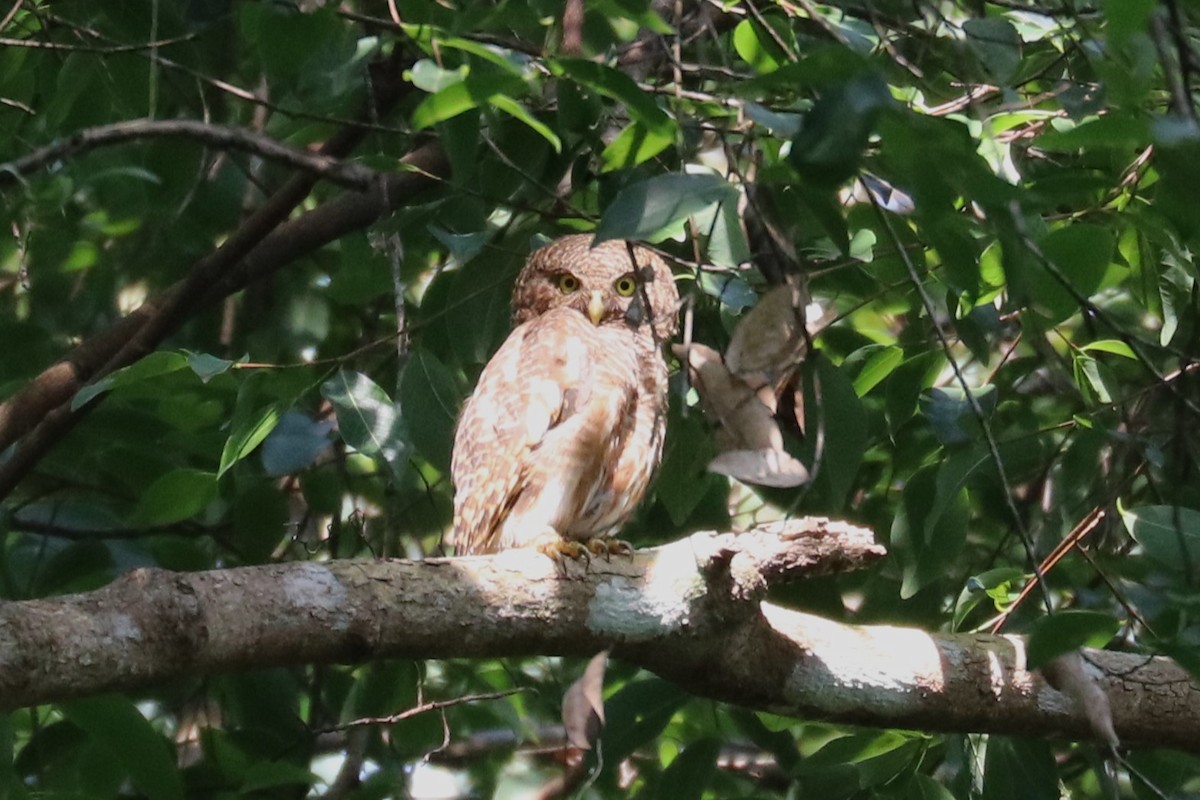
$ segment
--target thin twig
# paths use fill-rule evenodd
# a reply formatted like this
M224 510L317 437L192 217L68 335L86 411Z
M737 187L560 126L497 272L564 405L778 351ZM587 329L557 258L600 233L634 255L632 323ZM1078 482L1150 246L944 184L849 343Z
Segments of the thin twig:
M495 692L466 695L448 700L423 702L402 712L386 716L361 718L327 728L313 730L314 735L336 732L369 725L390 725L426 713L469 703L503 698L528 691L525 686L513 689Z
M240 150L302 169L339 184L359 190L367 190L380 176L370 168L288 146L266 136L246 129L191 120L143 120L126 121L84 129L12 161L0 163L0 187L19 183L22 177L64 158L101 147L150 138L185 138L197 140L214 147Z
M1015 494L999 450L999 446L987 418L975 394L971 389L953 354L951 345L937 323L935 306L924 285L912 260L904 249L891 221L872 192L868 189L867 194L878 218L886 230L900 254L909 276L910 280L931 320L932 328L959 385L968 401L968 405L981 428L1002 486L1006 505L1010 514L1042 593L1047 612L1053 613L1052 598L1039 565L1032 538L1016 505Z

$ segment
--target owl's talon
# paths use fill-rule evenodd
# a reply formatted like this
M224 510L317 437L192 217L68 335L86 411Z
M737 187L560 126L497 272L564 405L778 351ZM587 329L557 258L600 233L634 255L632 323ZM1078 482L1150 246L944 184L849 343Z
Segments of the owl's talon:
M607 541L601 538L593 538L586 541L585 545L587 552L593 555L604 557L606 561L610 561L610 552L607 547Z
M606 550L611 555L633 556L634 552L634 547L630 542L619 539L612 538L605 540Z
M629 542L615 538L597 537L586 541L587 551L594 555L603 556L606 562L611 562L612 555L631 556L635 550Z
M551 559L560 575L566 575L566 560L577 561L584 558L585 568L590 562L589 550L582 544L576 541L564 539L556 533L552 536L538 537L544 539L534 546L537 551Z

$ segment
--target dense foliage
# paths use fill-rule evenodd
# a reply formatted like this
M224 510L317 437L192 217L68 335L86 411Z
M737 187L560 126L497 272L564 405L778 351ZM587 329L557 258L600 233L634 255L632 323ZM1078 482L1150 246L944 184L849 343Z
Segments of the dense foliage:
M54 2L18 0L1 17L0 112L4 238L0 240L0 397L14 398L72 348L133 335L117 321L168 290L183 298L139 348L78 365L88 386L22 421L0 411L1 595L19 600L93 589L138 565L193 570L285 560L436 555L450 516L450 440L459 405L508 329L508 290L523 257L542 240L576 229L650 241L676 259L689 339L724 348L738 319L769 285L796 278L811 301L814 341L779 409L788 447L814 474L800 489L757 489L705 471L715 440L682 376L676 378L665 465L628 537L640 546L789 513L840 515L873 527L891 552L883 569L795 586L778 600L843 620L1030 633L1041 658L1083 643L1169 654L1200 676L1200 506L1196 267L1191 256L1200 228L1200 133L1192 93L1197 57L1191 5L1132 0L1092 4L1003 2L656 3L628 0L528 2ZM560 700L583 663L539 658L283 669L164 685L137 698L106 697L13 712L0 720L0 780L8 797L408 796L444 779L471 796L527 797L560 775ZM1200 792L1200 761L1147 751L1113 764L1096 747L992 737L861 730L757 714L700 700L615 662L606 677L608 724L601 749L572 774L582 796L1147 797ZM300 160L347 129L362 133L351 158L371 177L405 172L404 154L432 144L449 160L444 176L323 239L302 226L356 188L336 174L288 207L299 252L225 283L196 275L280 186L315 167ZM346 730L336 726L444 700L519 689L518 693ZM163 123L103 142L68 136L144 118ZM205 123L211 131L169 129L173 119ZM232 145L225 125L249 134Z

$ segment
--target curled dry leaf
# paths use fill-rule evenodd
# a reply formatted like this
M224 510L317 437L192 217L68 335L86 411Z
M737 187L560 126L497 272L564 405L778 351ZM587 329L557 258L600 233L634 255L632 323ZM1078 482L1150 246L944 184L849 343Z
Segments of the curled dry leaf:
M808 481L810 475L802 463L786 452L777 419L778 393L791 381L807 347L802 295L797 285L785 284L769 290L738 324L724 359L719 352L703 345L675 346L675 353L688 364L690 375L700 394L706 414L718 424L717 443L722 452L709 465L708 470L750 483L775 487L795 487Z
M687 363L691 377L701 396L706 414L718 424L717 443L722 452L708 466L708 470L751 483L779 487L797 486L807 481L808 473L802 464L784 450L782 434L774 417L775 395L770 387L761 385L757 391L741 379L730 372L717 351L704 345L694 344L690 346L674 346L675 354Z
M569 687L563 697L562 716L567 741L571 746L585 750L590 749L597 740L605 722L602 692L608 654L608 650L600 652L590 660L582 676Z
M780 488L787 488L801 485L808 481L809 475L808 471L801 462L783 450L761 449L757 450L732 450L721 453L709 463L708 470L754 484Z
M777 387L785 381L800 363L806 348L804 324L804 306L799 288L788 283L770 289L738 324L725 355L725 364L731 373L752 388L766 386Z
M1042 671L1048 683L1071 700L1086 717L1094 733L1116 751L1120 743L1115 732L1108 696L1095 675L1091 674L1080 652L1076 650L1057 657L1047 664Z

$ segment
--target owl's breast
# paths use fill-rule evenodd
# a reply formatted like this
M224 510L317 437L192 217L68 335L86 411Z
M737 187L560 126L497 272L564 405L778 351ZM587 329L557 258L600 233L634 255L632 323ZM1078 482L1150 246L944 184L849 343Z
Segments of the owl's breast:
M613 394L622 398L624 405L618 417L619 422L608 438L609 453L602 471L584 509L581 522L589 535L613 533L631 517L644 497L661 459L665 436L668 400L667 387L668 371L660 350L647 334L648 342L637 342L637 346L630 348L627 340L623 353L634 356L633 364L623 366L619 380L623 391Z

